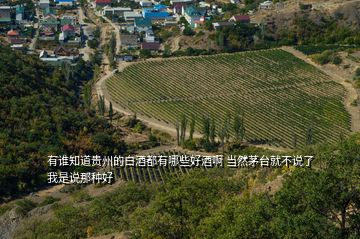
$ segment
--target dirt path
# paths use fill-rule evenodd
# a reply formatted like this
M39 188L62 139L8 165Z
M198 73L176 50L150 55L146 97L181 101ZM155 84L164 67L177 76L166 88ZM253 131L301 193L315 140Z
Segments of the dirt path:
M310 60L306 55L301 52L296 50L292 47L282 47L282 49L288 52L310 64L314 66L328 75L332 77L333 80L342 85L345 89L347 93L345 97L344 102L346 108L351 117L351 128L353 132L360 132L360 107L353 106L350 104L359 98L357 91L349 81L350 79L343 75L337 70L333 68L328 67L319 65Z

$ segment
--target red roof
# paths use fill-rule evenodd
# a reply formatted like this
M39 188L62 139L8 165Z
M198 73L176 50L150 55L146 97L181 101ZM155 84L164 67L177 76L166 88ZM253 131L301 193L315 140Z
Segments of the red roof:
M232 16L234 17L236 21L250 21L250 17L247 15L236 15Z
M141 44L141 48L143 49L154 50L159 50L160 46L160 43L154 42L153 43L149 42L144 42Z
M66 24L62 27L62 31L75 31L75 30L74 26L67 24Z
M98 4L111 4L111 0L96 0L95 3Z
M10 36L18 36L19 35L17 31L13 30L11 30L7 32L7 35Z

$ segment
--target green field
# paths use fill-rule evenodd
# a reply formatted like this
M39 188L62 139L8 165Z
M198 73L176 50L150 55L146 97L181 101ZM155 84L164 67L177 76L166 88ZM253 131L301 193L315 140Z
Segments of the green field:
M227 112L233 113L236 107L240 107L245 116L246 140L255 143L264 142L292 148L295 136L299 146L305 145L308 128L312 128L314 142L333 142L338 140L341 135L350 133L350 118L343 104L343 99L345 92L342 86L332 81L330 77L305 62L282 50L271 50L186 58L169 59L143 62L131 65L122 72L107 80L106 84L112 101L125 109L166 123L173 124L179 120L181 114L196 116L196 129L201 132L201 120L204 115L214 117L218 128L223 124Z

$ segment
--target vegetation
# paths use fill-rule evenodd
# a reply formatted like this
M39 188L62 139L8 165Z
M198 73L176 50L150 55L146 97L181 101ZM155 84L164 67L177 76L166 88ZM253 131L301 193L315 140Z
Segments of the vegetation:
M329 142L335 142L341 135L345 135L349 132L350 120L342 102L344 91L342 87L330 80L328 76L283 50L268 50L225 55L221 55L143 62L129 66L122 72L107 80L107 87L113 101L124 108L162 122L173 124L179 121L181 115L186 115L189 120L192 113L197 120L196 128L198 132L205 132L201 121L205 116L214 117L217 132L222 128L227 117L232 119L228 127L228 133L234 138L241 138L254 143L267 143L289 147L293 147L293 138L296 133L298 148L306 144L308 128L312 127L312 143ZM238 133L234 133L233 127L235 115L239 115ZM241 122L245 123L245 134L241 128ZM242 113L236 114L237 110Z
M52 68L34 57L21 55L12 51L8 48L0 46L0 106L1 110L0 117L0 200L15 196L19 193L27 192L37 189L46 182L46 173L50 170L46 164L48 155L78 154L83 153L89 154L104 153L105 149L111 152L122 153L126 148L119 136L106 120L96 117L92 108L82 100L80 87L93 77L93 65L81 61L75 66L65 64L58 68ZM105 145L100 141L94 141L100 131L110 135L110 145Z
M358 238L360 231L359 203L360 199L359 176L360 134L334 144L308 148L298 154L315 155L314 167L282 170L289 172L282 176L282 187L277 190L269 189L256 193L257 187L263 179L268 180L277 175L279 170L260 169L256 170L237 170L223 169L195 170L182 174L168 174L164 184L140 184L128 183L111 192L90 201L83 205L56 206L54 216L51 220L33 222L18 231L15 238L31 238L35 235L42 238L70 238L84 238L90 230L94 236L115 232L128 231L131 238L228 238L262 238L331 238Z

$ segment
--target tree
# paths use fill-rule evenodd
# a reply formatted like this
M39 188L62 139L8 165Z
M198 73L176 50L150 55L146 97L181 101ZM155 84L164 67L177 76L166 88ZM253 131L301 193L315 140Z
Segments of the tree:
M306 132L306 145L310 145L313 144L313 130L311 126L309 127L308 128Z
M110 101L109 106L109 113L108 111L110 122L112 122L113 116L114 111L113 113L112 101L111 103Z
M210 133L210 122L209 117L205 116L203 118L203 127L202 131L203 135L203 139L205 142L209 142L210 140L209 141Z
M192 140L193 140L193 136L195 129L195 117L192 113L191 115L190 126L189 139Z
M180 144L183 144L185 141L186 132L187 124L187 120L185 115L183 113L181 117L180 134Z
M195 35L195 33L191 27L187 26L186 25L183 31L183 35L187 36L191 36Z
M234 129L235 141L238 142L243 140L245 136L245 132L244 117L244 113L241 113L241 111L238 107L235 112L236 112L234 118Z
M216 130L215 120L214 117L212 117L211 122L210 131L209 136L211 144L215 145L213 144L215 144Z
M106 108L105 107L105 101L104 96L99 96L98 105L99 114L103 116L105 113Z

